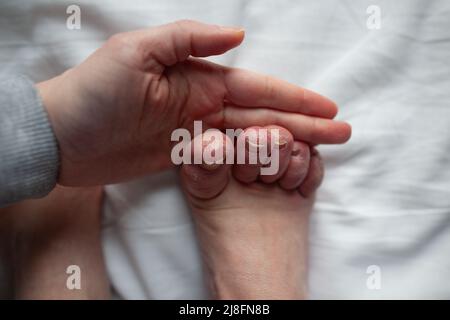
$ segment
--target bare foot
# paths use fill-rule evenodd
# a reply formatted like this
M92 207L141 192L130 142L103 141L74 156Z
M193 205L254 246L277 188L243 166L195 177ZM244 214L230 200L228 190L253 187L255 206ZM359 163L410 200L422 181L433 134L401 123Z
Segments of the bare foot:
M286 129L270 126L280 130L279 149L279 172L270 176L260 176L261 163L250 165L203 164L199 165L185 164L181 170L181 179L192 210L204 261L215 298L224 299L300 299L306 297L307 229L315 191L323 178L323 167L319 154L305 143L294 141L292 136ZM270 136L265 140L258 140L259 148L265 144L271 147L275 145ZM203 149L210 140L206 134L195 138L204 140ZM209 144L210 148L223 148L223 144L218 143L214 145ZM230 142L224 134L224 141ZM193 153L199 152L192 147ZM246 158L250 155L247 148Z
M13 290L15 299L109 299L109 286L101 248L100 226L102 191L102 187L80 188L73 188L57 187L46 197L42 199L25 201L0 210L0 232L3 227L5 232L4 249L9 258Z

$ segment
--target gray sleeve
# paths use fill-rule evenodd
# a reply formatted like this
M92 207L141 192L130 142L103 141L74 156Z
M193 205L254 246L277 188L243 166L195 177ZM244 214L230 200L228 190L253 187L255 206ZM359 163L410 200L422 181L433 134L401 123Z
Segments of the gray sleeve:
M33 83L25 77L18 76L0 80L0 207L25 199L42 197L48 194L56 185L59 163L57 143L46 112L35 88Z

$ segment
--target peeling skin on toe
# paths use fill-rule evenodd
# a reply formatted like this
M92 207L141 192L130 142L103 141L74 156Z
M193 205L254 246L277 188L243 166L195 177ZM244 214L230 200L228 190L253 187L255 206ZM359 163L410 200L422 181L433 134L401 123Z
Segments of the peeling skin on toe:
M212 164L205 163L201 164L201 167L204 169L208 171L213 171L220 167L222 164L223 162L223 158L222 161L217 161L217 163L210 163Z
M278 147L278 149L282 149L287 146L288 141L282 136L281 135L279 139L274 141L274 145Z
M312 156L312 151L309 151L313 149L314 148L310 148L306 143L296 141L294 144L292 151L292 156L298 156L302 158L302 159L306 159L309 158L308 155L309 152Z

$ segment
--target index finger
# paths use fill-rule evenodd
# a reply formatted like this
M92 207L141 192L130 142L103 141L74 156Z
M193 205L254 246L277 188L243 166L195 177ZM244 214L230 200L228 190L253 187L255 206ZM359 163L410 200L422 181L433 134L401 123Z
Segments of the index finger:
M329 99L309 90L279 79L266 75L259 74L248 70L233 68L223 68L226 91L225 99L234 104L247 107L265 107L290 112L301 113L307 115L331 119L336 116L338 109L335 103Z
M225 128L244 128L252 126L265 126L274 124L285 128L290 131L296 140L304 141L313 144L339 144L344 143L350 139L351 135L351 126L346 122L303 115L304 114L294 114L287 112L275 110L267 108L247 108L226 104L224 112L224 124Z

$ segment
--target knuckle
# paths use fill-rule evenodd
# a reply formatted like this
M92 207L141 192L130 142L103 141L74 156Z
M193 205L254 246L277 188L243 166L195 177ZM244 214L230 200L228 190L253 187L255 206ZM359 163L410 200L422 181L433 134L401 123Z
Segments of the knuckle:
M309 105L310 101L310 96L309 91L303 88L299 88L299 93L300 91L299 98L299 102L301 106L305 106Z
M259 110L259 120L262 125L266 125L271 122L275 123L279 123L280 120L278 116L278 113L266 108Z
M266 95L268 100L272 100L275 96L276 97L277 92L274 85L273 80L270 76L264 76L264 86Z
M179 31L180 32L184 34L189 34L189 32L197 26L198 26L198 22L188 19L182 19L177 21L176 21L173 23L174 25Z
M130 42L129 37L127 37L125 33L116 33L109 38L108 41L109 44L116 48L121 48L121 47L130 45Z
M319 123L319 119L315 117L313 117L312 116L310 124L311 126L309 132L309 141L316 141L318 137Z
M174 23L178 25L179 27L183 28L191 26L195 24L196 22L194 20L188 19L181 19L174 22Z
M107 46L112 50L110 51L114 53L128 61L137 61L139 57L140 52L139 50L139 46L136 42L133 35L130 33L123 32L125 33L118 33L111 36L107 41Z

